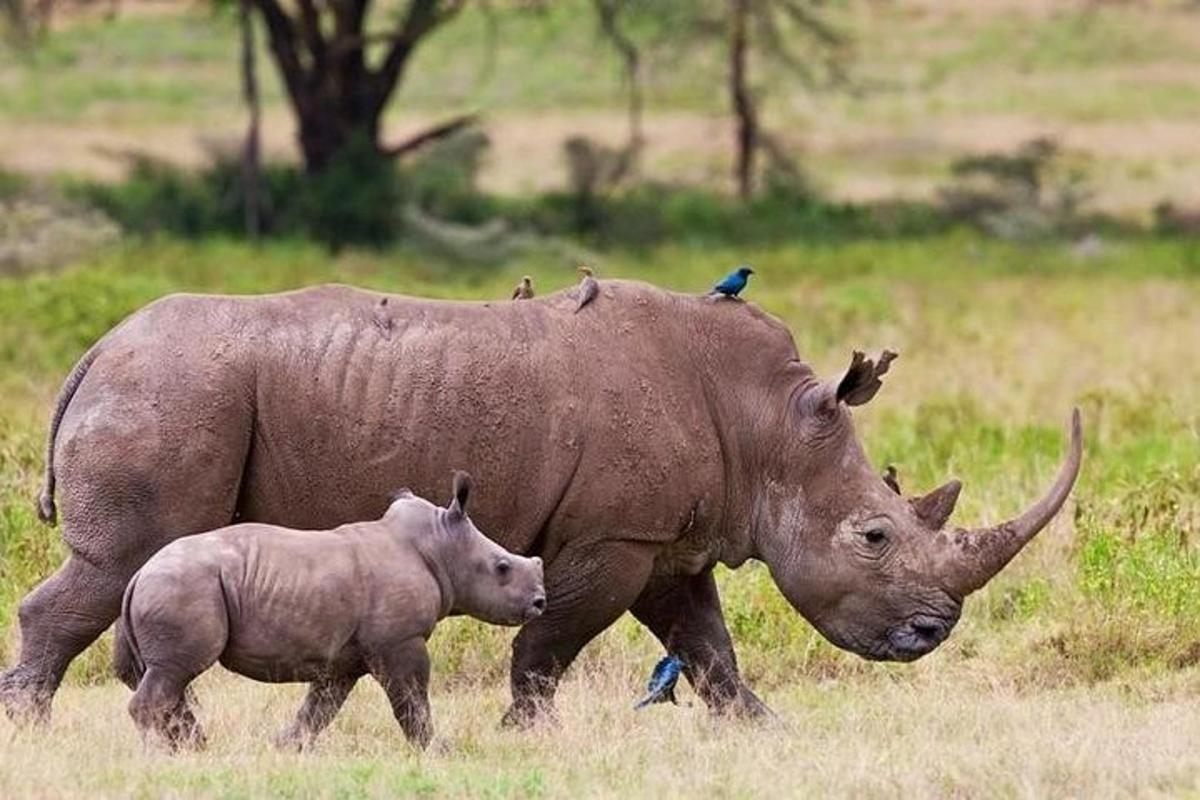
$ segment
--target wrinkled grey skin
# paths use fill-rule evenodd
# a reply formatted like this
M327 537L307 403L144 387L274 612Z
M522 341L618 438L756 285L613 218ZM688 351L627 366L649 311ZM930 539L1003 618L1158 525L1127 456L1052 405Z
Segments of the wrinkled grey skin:
M264 297L171 296L138 311L99 342L67 378L52 425L44 516L51 517L57 478L70 559L21 603L22 650L19 662L0 679L0 696L12 713L44 716L66 664L116 618L125 582L151 554L177 536L245 520L317 529L380 515L397 484L427 495L451 468L461 465L482 481L473 516L508 550L545 559L548 612L522 629L513 644L511 723L526 723L549 704L558 678L585 644L628 610L687 664L687 677L711 709L756 714L765 709L740 678L713 578L713 566L763 559L791 604L833 642L869 658L911 660L929 652L949 634L966 595L981 586L1048 522L1067 498L1080 464L1080 430L1076 419L1068 458L1050 492L1015 520L973 532L944 529L960 487L955 481L922 498L903 499L871 468L855 436L849 408L874 396L890 358L855 359L843 377L824 383L800 360L788 329L750 303L675 294L636 282L601 281L598 296L577 314L573 290L517 303L461 303L426 301L332 286Z
M450 614L465 614L499 625L519 625L540 615L545 607L542 561L511 554L482 534L466 516L470 479L457 473L451 503L444 510L404 489L378 521L345 524L331 531L300 531L258 523L240 524L177 540L156 553L135 575L126 589L116 643L116 673L135 691L129 710L143 735L157 734L171 746L202 747L205 738L188 703L187 684L218 661L231 671L265 682L309 682L310 690L292 725L279 742L303 749L330 723L358 679L369 673L383 686L402 729L411 742L425 748L432 734L427 688L430 667L426 643L437 621Z

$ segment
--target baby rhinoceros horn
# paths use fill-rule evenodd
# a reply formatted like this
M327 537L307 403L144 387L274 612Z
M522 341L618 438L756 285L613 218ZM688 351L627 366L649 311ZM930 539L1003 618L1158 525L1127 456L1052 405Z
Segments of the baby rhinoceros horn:
M1082 429L1079 411L1075 409L1072 416L1069 451L1054 483L1046 494L1019 516L997 526L969 531L956 530L947 541L948 552L944 564L944 580L948 588L963 597L979 589L1005 566L1034 536L1048 524L1065 502L1076 480L1082 460ZM946 497L956 497L958 489L953 482L914 502L914 507L919 503L932 519L942 513Z

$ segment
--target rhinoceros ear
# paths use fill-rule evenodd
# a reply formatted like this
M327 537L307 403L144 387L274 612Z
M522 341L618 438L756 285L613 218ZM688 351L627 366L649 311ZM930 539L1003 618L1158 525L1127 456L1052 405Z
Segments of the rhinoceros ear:
M917 517L932 530L941 530L953 512L962 487L961 481L952 480L921 497L910 501L913 510Z
M854 351L850 367L837 385L835 395L837 401L852 406L862 405L872 399L882 385L881 376L887 372L892 361L899 355L891 350L884 350L877 360L867 359L862 351Z
M463 517L467 515L467 508L472 482L469 474L462 471L455 471L452 486L452 500L447 509L452 516Z

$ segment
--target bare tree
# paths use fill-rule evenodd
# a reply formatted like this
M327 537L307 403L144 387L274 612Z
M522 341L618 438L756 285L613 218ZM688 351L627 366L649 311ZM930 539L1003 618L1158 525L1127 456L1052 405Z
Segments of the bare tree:
M659 47L690 48L712 45L721 49L727 68L727 91L734 122L734 154L733 175L741 198L751 197L756 188L760 156L778 172L797 180L802 174L781 143L766 128L762 120L763 82L755 79L755 67L766 66L777 84L787 75L812 88L846 82L845 64L849 55L849 38L828 20L829 12L841 0L655 0L654 4L635 0L592 0L604 34L622 55L631 84L631 118L635 120L639 138L642 122L641 51L629 29L650 37L656 51ZM639 24L621 26L635 18Z
M643 94L640 50L633 38L623 29L621 22L622 12L627 8L628 0L593 0L593 6L597 15L602 33L618 52L622 60L629 97L628 101L629 137L622 156L622 164L617 180L636 176L639 170L641 152L645 142L643 123Z
M408 63L422 41L461 12L468 0L406 0L399 5L398 23L385 32L369 31L368 20L375 5L372 0L296 0L288 12L280 0L248 0L260 13L267 29L271 55L279 71L298 124L298 138L306 169L311 173L321 172L339 152L357 137L366 138L381 156L401 155L412 150L412 142L390 146L381 141L381 123L385 109L403 79ZM423 141L452 132L474 121L469 114L438 126L436 131L417 135ZM368 57L377 49L381 57Z
M845 63L849 42L844 33L829 23L821 12L832 3L825 0L729 0L728 25L729 89L731 105L737 121L735 166L734 170L739 196L746 200L755 193L756 156L763 152L777 171L794 178L800 176L800 171L781 144L760 124L759 99L752 88L749 63L753 53L758 53L764 61L797 77L808 87L846 82Z
M749 87L748 66L749 37L748 30L752 8L752 0L730 0L728 57L729 61L729 88L731 104L736 120L736 152L734 170L739 196L746 200L753 194L755 173L754 164L759 145L759 133L758 111Z

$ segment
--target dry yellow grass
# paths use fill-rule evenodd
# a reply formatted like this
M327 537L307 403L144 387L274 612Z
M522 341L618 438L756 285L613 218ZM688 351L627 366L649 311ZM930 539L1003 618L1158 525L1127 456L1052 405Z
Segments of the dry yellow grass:
M270 736L287 722L302 696L298 687L266 687L222 673L203 679L199 692L211 743L208 752L171 757L143 747L123 709L129 693L122 687L66 688L59 697L56 723L49 731L19 732L0 722L4 767L0 769L0 795L7 797L394 797L398 796L477 797L890 797L1107 797L1188 795L1200 790L1200 673L1193 671L1154 681L1087 689L1016 689L993 676L965 672L935 658L900 678L885 669L856 678L792 689L773 697L781 722L763 728L714 721L698 706L631 711L630 703L642 681L625 663L576 673L562 691L560 724L521 734L496 726L506 698L496 687L437 688L433 700L438 735L430 751L419 755L407 746L390 717L382 693L368 681L360 685L342 715L308 755L279 754L269 745Z

